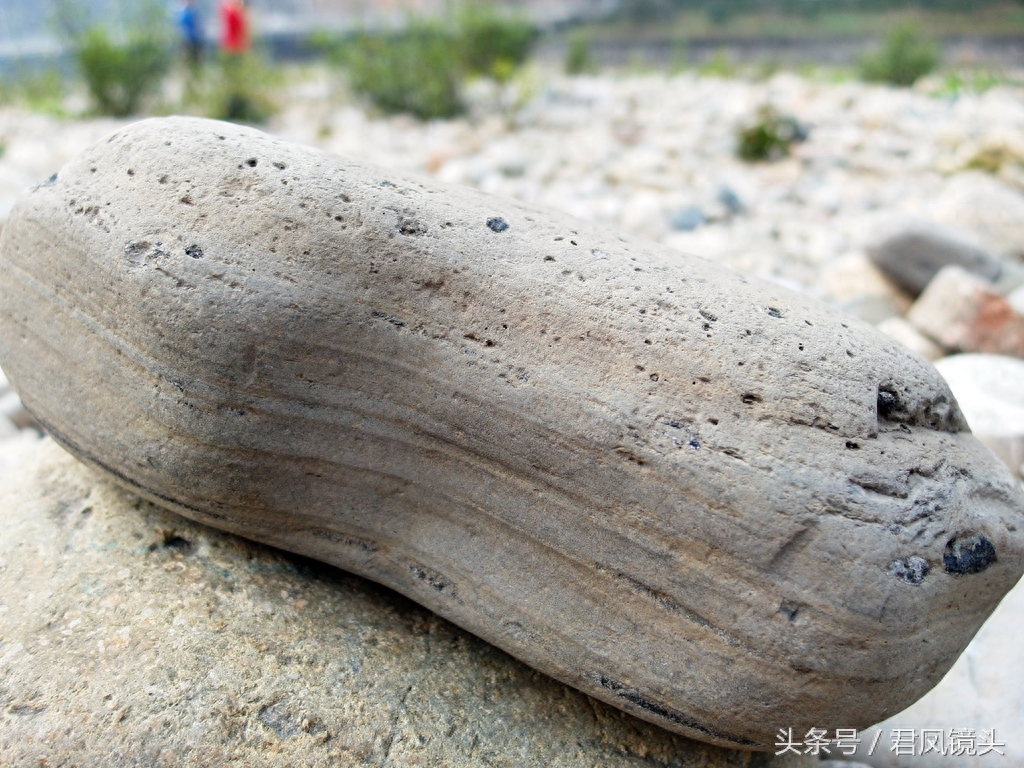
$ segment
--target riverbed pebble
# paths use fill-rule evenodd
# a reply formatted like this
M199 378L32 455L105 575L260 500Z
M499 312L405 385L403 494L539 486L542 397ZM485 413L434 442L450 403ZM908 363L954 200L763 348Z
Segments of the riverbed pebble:
M868 246L868 252L873 263L894 282L912 295L918 295L944 266L956 265L971 273L990 281L998 279L1002 271L1001 261L998 256L954 234L944 232L934 227L904 229L878 243Z
M965 352L983 352L1024 357L1024 319L1004 297L1000 296L991 283L956 266L946 266L938 273L907 313L907 319L921 332L947 349Z

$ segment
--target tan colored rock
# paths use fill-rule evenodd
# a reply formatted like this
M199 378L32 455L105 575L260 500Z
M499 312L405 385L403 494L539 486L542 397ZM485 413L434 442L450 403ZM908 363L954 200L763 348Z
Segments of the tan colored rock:
M842 257L825 266L821 274L821 284L833 300L842 305L848 305L865 298L871 298L891 304L900 315L909 308L913 300L870 261L870 257L863 253L853 253Z
M30 413L76 455L143 496L200 521L332 563L388 585L552 676L661 726L718 744L772 750L778 728L861 728L903 708L937 682L1024 567L1023 497L1013 478L970 434L948 388L931 366L873 329L800 296L564 216L329 156L238 126L177 118L139 122L89 150L17 204L0 242L0 361Z
M758 755L694 742L634 718L544 676L387 589L327 566L226 535L140 501L46 440L21 453L20 467L0 485L0 573L6 587L0 594L0 762L7 768L35 766L222 768L228 765L265 768L352 768L369 765L432 768L520 767L601 768L814 768L812 757Z
M990 283L955 266L942 268L910 309L906 317L916 328L948 349L967 352L980 352L1024 357L1024 319Z
M877 328L888 336L912 351L931 361L937 360L945 355L946 351L932 340L925 336L913 325L902 317L890 317L877 324Z

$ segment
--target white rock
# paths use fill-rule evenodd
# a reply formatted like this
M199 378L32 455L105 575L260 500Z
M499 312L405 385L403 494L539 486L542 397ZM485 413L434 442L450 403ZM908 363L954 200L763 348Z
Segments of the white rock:
M1024 194L983 171L969 171L952 176L930 207L930 213L933 220L955 223L958 227L975 231L996 249L1008 253L1020 253L1024 248Z
M19 432L19 430L15 424L6 416L0 415L0 442L16 436Z
M22 465L24 459L37 449L42 436L34 430L16 430L14 434L4 439L0 439L0 479L5 481L16 473Z
M0 395L0 417L13 425L17 429L21 429L30 425L33 420L31 416L26 410L18 394L8 387L7 391Z
M1013 471L1019 474L1024 457L1024 361L1005 356L980 354L962 354L944 358L935 362L936 367L950 386L974 434L1002 460Z
M1024 285L1015 289L1008 294L1006 298L1011 307L1019 313L1024 315Z

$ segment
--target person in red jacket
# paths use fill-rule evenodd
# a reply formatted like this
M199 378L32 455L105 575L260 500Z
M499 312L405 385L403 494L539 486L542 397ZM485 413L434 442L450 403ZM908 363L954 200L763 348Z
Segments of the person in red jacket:
M226 88L226 100L223 110L225 119L246 122L253 120L253 102L249 85L246 81L247 62L250 42L245 0L221 0L219 7L221 26L220 44L222 69Z
M249 31L244 0L222 0L220 7L220 13L222 30L221 41L221 48L224 53L231 55L242 55L247 51L249 44Z

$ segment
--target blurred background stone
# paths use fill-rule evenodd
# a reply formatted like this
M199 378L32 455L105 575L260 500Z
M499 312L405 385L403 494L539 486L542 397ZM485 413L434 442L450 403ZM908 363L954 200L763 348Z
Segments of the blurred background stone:
M938 273L907 313L907 318L919 331L949 350L1003 354L1024 357L1024 317L1017 313L1006 299L999 295L990 283L956 266L946 266Z
M935 229L918 228L900 232L868 247L868 253L873 263L894 282L913 296L918 296L943 267L954 265L991 282L999 278L1002 270L999 257L952 234Z
M878 329L903 345L925 358L932 361L937 360L945 355L946 351L939 345L924 335L915 327L902 317L892 316L877 324Z
M862 253L852 253L836 259L824 265L819 276L820 286L841 309L869 322L878 323L890 317L901 316L910 308L913 298L895 284Z
M939 685L915 704L876 727L863 731L856 759L876 768L1016 768L1024 763L1024 690L1020 682L1024 677L1024 646L1020 641L1022 617L1024 613L1024 581L1007 595ZM923 754L922 733L924 729L942 732L942 748L948 750L950 729L971 730L977 738L964 742L965 753L960 755L932 753ZM896 755L893 749L893 733L899 729L914 732L914 755ZM982 746L985 740L1003 744L988 750ZM879 731L874 755L867 754Z

